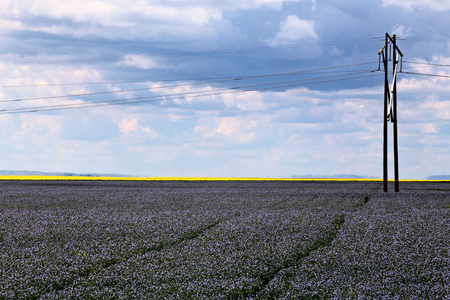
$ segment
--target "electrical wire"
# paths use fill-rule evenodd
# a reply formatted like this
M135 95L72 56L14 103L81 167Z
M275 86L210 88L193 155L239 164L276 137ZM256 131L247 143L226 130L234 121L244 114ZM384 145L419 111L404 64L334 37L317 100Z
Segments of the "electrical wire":
M0 100L0 103L11 102L16 102L36 100L54 99L61 98L83 97L88 96L110 94L139 91L169 88L197 85L209 84L216 83L220 83L253 79L258 79L262 78L283 76L290 75L294 75L303 74L308 72L319 71L352 67L366 65L375 63L377 62L365 62L363 63L352 64L346 65L336 66L306 70L294 71L282 73L265 74L261 75L247 76L236 77L227 79L208 81L201 82L172 85L153 87L140 88L130 89L126 89L118 91L105 91L89 93L84 93L64 95L54 96L37 97L29 98L23 98Z
M450 76L449 75L435 74L419 72L416 72L402 71L402 73L410 75L416 75L427 76L443 78L450 78ZM450 67L450 65L446 64L442 64L423 62L403 61L403 63L419 65L427 66L432 67Z
M417 64L422 65L432 66L441 67L450 67L450 65L442 64L438 64L422 62L417 62L407 61L403 61L403 63Z
M187 92L172 94L148 96L144 97L132 98L125 99L128 100L144 99L151 98L156 98L166 96L180 96L193 94L208 93L212 91L216 92L237 89L246 89L264 86L266 87L271 86L275 89L277 85L284 85L288 83L309 81L314 80L330 78L341 76L345 76L366 73L373 71L367 71L365 72L358 72L350 74L339 75L327 76L312 78L303 79L286 81L261 84L250 85L238 87L222 88L210 90L210 89L206 90ZM101 103L118 101L122 101L124 99L115 99L111 100L96 101L96 103ZM28 107L31 109L40 108L38 107ZM16 109L9 109L12 110L20 110L21 108ZM61 105L56 105L59 106Z
M403 72L401 73L412 75L416 75L427 76L443 78L450 78L450 75L446 75L432 74L425 73L411 72Z
M239 53L261 51L270 51L284 49L293 49L317 46L321 46L341 44L348 44L355 43L379 41L379 38L375 37L375 38L354 39L331 41L317 42L297 44L265 47L256 47L231 49L185 52L178 52L162 54L141 54L129 55L131 56L135 56L151 58L178 57L191 56L198 56ZM57 64L80 63L85 63L104 62L121 60L125 57L120 57L116 56L117 57L90 58L65 60L32 61L24 62L0 63L0 64L5 66L14 65L42 65Z
M13 85L0 85L0 88L18 88L41 87L47 87L70 86L99 85L131 84L147 83L164 82L191 82L204 81L227 80L237 78L249 78L261 75L241 75L237 76L231 76L213 77L189 78L167 79L151 79L143 80L121 81L90 82L58 83L33 84ZM341 70L328 71L324 70L310 70L300 71L297 73L306 74L315 74L332 73L347 72L349 71ZM355 71L364 71L360 69L358 70L352 70ZM295 74L285 74L288 75L297 75Z
M446 43L450 41L450 39L442 38L425 38L418 37L414 38L408 38L402 39L402 40L410 42L411 41L418 41L435 42L439 42Z
M217 77L195 78L173 79L144 80L126 81L118 81L96 82L89 82L67 83L57 83L35 84L11 85L0 85L0 88L14 88L37 87L45 87L64 86L68 86L91 85L101 85L124 84L146 83L155 82L165 82L188 81L211 80L231 79L235 77L230 76L226 77Z
M107 91L87 93L73 94L54 96L39 97L29 98L20 98L16 99L0 100L0 103L11 102L18 102L34 100L40 100L55 99L64 98L81 97L98 95L111 94L122 93L127 92L142 91L146 90L148 91L157 89L178 87L189 86L215 83L231 81L238 80L242 78L235 78L231 79L214 81L201 82L195 83L191 83L172 85L164 86L150 87L142 88L128 89L117 91Z
M0 114L12 114L50 111L85 108L116 105L133 104L161 101L170 101L180 99L185 99L198 97L213 96L228 94L242 93L254 91L258 91L296 87L307 85L333 82L358 79L379 76L382 74L372 74L370 75L358 76L345 78L331 79L311 82L286 84L275 86L265 86L268 85L274 85L274 83L270 84L262 84L253 86L239 87L233 88L202 91L186 93L171 94L154 96L137 98L119 99L93 102L70 104L65 104L46 106L30 107L11 109L6 109L0 110ZM257 86L259 88L250 88Z

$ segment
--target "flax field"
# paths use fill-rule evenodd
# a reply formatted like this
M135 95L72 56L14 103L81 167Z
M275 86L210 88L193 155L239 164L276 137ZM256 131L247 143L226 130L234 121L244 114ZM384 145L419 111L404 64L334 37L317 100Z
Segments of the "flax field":
M450 182L400 182L401 193L382 193L380 182L364 181L196 181L0 181L0 299L450 299Z

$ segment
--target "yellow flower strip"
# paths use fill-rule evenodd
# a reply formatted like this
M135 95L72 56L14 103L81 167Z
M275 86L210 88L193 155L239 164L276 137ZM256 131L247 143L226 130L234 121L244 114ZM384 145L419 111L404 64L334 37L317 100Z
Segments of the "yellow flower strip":
M348 178L269 178L247 177L107 177L85 176L48 176L26 175L8 175L4 176L0 176L0 180L68 180L91 181L361 181L382 182L382 179L374 179L366 178L360 179ZM450 180L413 180L405 179L400 182L450 182ZM390 182L393 182L391 178Z

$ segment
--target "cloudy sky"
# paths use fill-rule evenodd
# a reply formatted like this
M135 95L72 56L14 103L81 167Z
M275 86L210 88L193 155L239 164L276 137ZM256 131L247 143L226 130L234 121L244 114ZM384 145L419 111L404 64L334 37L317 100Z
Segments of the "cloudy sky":
M316 175L351 174L374 177L382 177L383 72L378 70L378 52L383 45L385 33L396 34L403 56L402 73L398 74L398 114L400 179L424 179L431 175L450 174L450 1L446 0L219 0L98 0L86 1L64 0L2 0L0 8L0 170L29 170L53 172L108 173L149 176L287 177L310 174ZM390 124L390 153L392 149L392 128ZM390 154L390 178L394 157Z

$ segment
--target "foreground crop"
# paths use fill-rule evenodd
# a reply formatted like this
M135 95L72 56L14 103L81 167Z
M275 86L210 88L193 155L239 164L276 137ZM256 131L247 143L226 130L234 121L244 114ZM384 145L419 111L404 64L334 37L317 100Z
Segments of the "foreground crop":
M450 198L447 184L428 186L395 194L380 193L378 183L236 182L148 182L144 183L104 182L2 182L0 204L1 212L0 298L40 299L95 298L139 299L151 297L156 298L252 299L314 297L325 298L444 297L449 295L450 269Z

